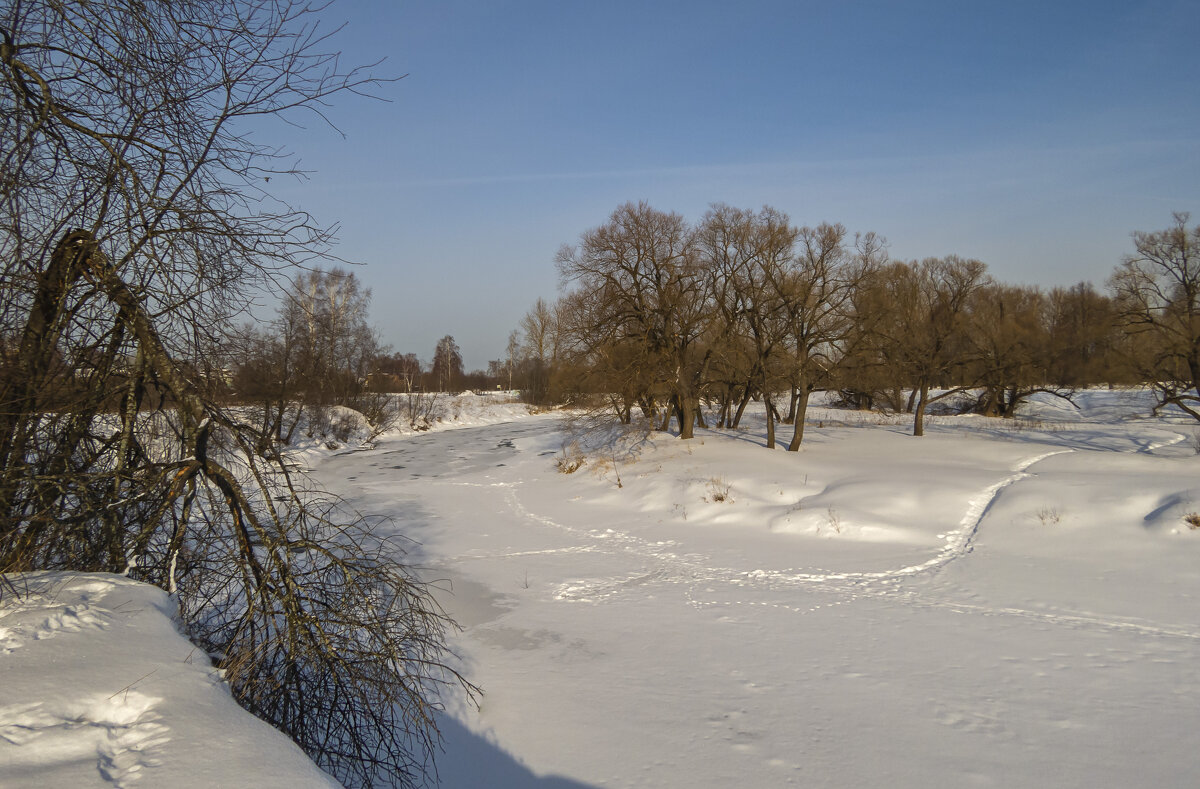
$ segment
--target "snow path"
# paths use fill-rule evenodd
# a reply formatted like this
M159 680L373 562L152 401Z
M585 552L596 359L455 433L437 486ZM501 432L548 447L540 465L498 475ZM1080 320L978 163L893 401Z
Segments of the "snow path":
M27 702L0 706L0 739L16 747L34 743L38 750L54 750L60 759L95 759L97 772L114 787L129 787L138 779L143 769L161 764L156 752L171 739L155 708L162 700L127 688L111 694L96 694L77 699ZM115 616L99 603L114 586L102 581L76 583L77 602L62 604L54 596L37 590L7 602L0 614L0 654L10 654L35 642L108 629Z
M655 581L695 583L721 582L745 586L754 585L776 588L820 584L843 590L865 588L858 584L851 586L836 582L888 582L939 569L969 553L981 522L998 495L1007 487L1030 476L1029 469L1041 460L1073 450L1056 450L1035 455L1018 463L1011 475L986 488L971 500L958 528L944 535L946 546L932 558L921 563L880 572L834 572L742 570L708 566L699 561L663 550L663 543L651 543L628 534L607 529L603 532L587 531L567 526L531 512L520 504L515 488L508 488L507 502L524 517L571 534L597 541L586 550L596 550L615 543L622 551L647 559L656 565L656 570L643 575L583 585L564 585L555 597L564 600L595 601L640 584Z
M588 541L592 544L549 550L490 555L473 555L448 558L448 562L490 558L508 558L544 554L574 554L600 552L627 554L654 566L649 572L585 582L570 582L560 585L555 593L555 600L598 603L650 584L685 584L688 602L695 607L766 606L801 613L810 613L818 608L759 602L708 602L698 597L697 586L722 583L737 587L777 591L799 587L812 587L851 596L903 596L905 604L946 609L961 613L1018 617L1052 624L1134 632L1142 635L1200 640L1200 632L1081 613L1038 611L1009 607L996 608L960 602L927 600L895 583L923 573L934 572L970 553L981 524L994 502L1006 488L1032 476L1031 467L1045 459L1075 451L1066 449L1038 453L1015 464L1010 475L980 491L970 502L957 529L945 534L946 546L929 560L881 572L835 572L742 570L711 566L698 556L682 556L669 550L669 543L648 541L613 529L591 530L569 526L532 512L521 504L516 487L503 483L492 483L492 487L504 487L506 503L523 518ZM1173 445L1185 437L1177 436L1175 440L1158 443L1154 448Z
M73 760L95 759L97 771L104 780L115 787L129 787L139 779L143 770L161 765L162 747L170 742L169 729L160 722L161 716L153 709L163 700L129 690L112 696L94 695L63 704L27 703L0 707L0 737L13 745L24 746L33 743L38 750L53 750L60 759Z
M1187 439L1186 435L1172 431L1172 438L1165 440L1151 442L1138 450L1140 453L1150 454L1160 449L1176 445Z
M171 739L155 708L161 700L128 687L111 694L96 694L76 699L23 702L0 706L0 739L12 746L35 745L27 752L40 753L50 749L63 761L94 760L99 776L116 788L132 786L144 769L161 764L156 752ZM100 603L114 585L103 581L76 583L74 603L61 603L55 594L35 587L27 594L9 600L0 612L0 654L10 654L28 647L30 643L108 629L116 616ZM18 768L22 760L16 753L9 758Z

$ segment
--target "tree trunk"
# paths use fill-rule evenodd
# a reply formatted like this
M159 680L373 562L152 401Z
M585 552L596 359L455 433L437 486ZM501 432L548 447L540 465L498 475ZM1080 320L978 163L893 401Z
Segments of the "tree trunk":
M678 420L680 428L680 433L679 437L682 439L689 439L693 438L694 434L693 426L695 421L696 403L693 397L681 396L677 398L678 406Z
M794 424L794 433L787 450L794 452L799 450L803 439L807 409L810 395L810 391L806 385L796 389L797 400L796 403L796 412Z
M284 444L290 445L293 436L295 431L299 425L305 409L297 402L294 416L287 428L283 433L282 440ZM281 424L284 419L286 403L281 400L280 407L280 418Z
M924 425L923 425L928 396L929 386L927 381L922 380L919 387L919 398L916 404L914 415L914 428L913 435L919 437L924 435ZM917 394L917 389L913 391Z
M1003 414L1003 403L1002 392L998 387L990 386L985 389L983 402L979 410L982 415L990 417L998 416Z
M656 417L657 409L653 398L649 396L642 396L639 400L639 405L645 418L649 421L653 423Z
M766 447L769 449L775 449L775 431L774 408L769 395L764 394L764 401L766 405L767 435L766 433Z
M14 374L0 382L0 400L4 405L0 418L0 459L8 468L24 464L29 434L22 427L30 414L39 413L43 408L38 396L51 370L60 335L64 329L63 314L70 291L81 276L92 255L96 253L96 243L89 232L77 230L66 234L52 252L49 265L39 278L36 292L18 349ZM7 517L14 491L0 491L0 509Z
M747 383L732 423L731 427L735 429L739 427L741 419L750 400L754 388L748 383Z
M1012 387L1005 391L1003 398L1003 405L1001 415L1005 418L1014 418L1016 415L1016 411L1023 399L1018 387Z
M783 424L793 424L797 416L797 407L800 394L798 387L792 386L791 390L788 414L783 420Z
M665 404L663 410L663 418L659 430L664 432L669 430L670 423L673 413L677 410L673 399Z

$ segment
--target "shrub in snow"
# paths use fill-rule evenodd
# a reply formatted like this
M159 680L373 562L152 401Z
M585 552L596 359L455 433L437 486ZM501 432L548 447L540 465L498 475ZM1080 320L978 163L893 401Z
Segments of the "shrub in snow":
M403 421L412 429L420 431L428 430L432 426L442 398L436 393L408 393L399 396L399 421Z
M712 477L708 483L708 493L707 500L718 503L728 501L732 501L730 494L730 485L722 478Z
M577 443L573 442L563 446L558 457L556 459L556 467L560 473L568 474L572 474L584 465L586 461Z

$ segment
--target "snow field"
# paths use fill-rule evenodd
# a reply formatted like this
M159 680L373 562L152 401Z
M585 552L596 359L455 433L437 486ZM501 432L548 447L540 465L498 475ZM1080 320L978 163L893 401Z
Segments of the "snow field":
M317 472L326 481L353 476L342 492L370 511L391 506L398 530L421 543L413 554L441 584L444 604L466 627L457 642L469 675L487 692L480 710L455 709L442 775L446 786L478 786L489 764L503 764L490 786L722 787L727 786L1192 786L1190 732L1200 720L1199 534L1181 520L1200 497L1188 424L1131 417L1129 393L1090 393L1080 411L1040 401L1018 422L965 417L935 417L925 439L910 438L907 421L816 407L802 453L764 450L760 421L739 432L701 431L691 443L660 436L628 460L595 452L573 475L559 474L554 463L564 440L553 418L538 417L511 425L380 443L377 452L332 458Z
M1150 417L1144 392L1082 392L1077 409L1050 397L1033 401L1019 420L934 416L923 439L910 438L908 418L846 412L817 401L801 453L764 450L761 413L736 432L704 430L690 443L658 435L630 455L590 444L582 468L568 475L556 469L567 436L562 418L474 397L459 397L459 430L384 435L372 448L300 448L314 480L345 496L360 511L388 515L402 545L463 629L453 641L467 676L486 690L478 711L452 697L442 722L447 744L439 766L443 787L583 789L587 787L870 786L1191 787L1196 782L1193 734L1200 720L1200 537L1183 519L1200 508L1200 467L1190 422ZM19 576L25 594L0 600L0 786L319 786L331 783L289 741L238 709L207 660L177 633L165 594L112 576Z

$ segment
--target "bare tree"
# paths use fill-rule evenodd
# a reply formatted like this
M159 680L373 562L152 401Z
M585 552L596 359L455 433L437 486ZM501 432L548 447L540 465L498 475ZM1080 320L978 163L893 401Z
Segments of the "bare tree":
M288 159L250 134L275 117L307 112L320 118L331 96L371 88L369 74L341 69L308 5L286 0L178 0L174 2L94 1L10 3L0 15L0 337L4 350L0 396L0 572L45 568L120 572L160 585L175 594L190 633L223 668L237 700L293 737L319 763L343 781L416 783L430 764L437 737L433 716L441 687L462 681L446 664L443 634L449 622L366 520L294 483L278 451L215 396L204 358L220 342L224 324L252 301L255 287L327 254L328 232L265 193L267 178L298 174Z
M510 331L506 347L506 356L502 371L496 369L495 376L500 379L502 374L506 384L506 389L510 391L513 389L515 368L519 360L521 347L519 331L515 330ZM488 374L493 374L490 369Z
M558 256L559 271L565 282L576 283L588 304L578 312L577 340L587 344L597 360L631 362L634 374L625 380L638 384L637 398L664 395L669 402L665 423L673 416L677 416L681 438L692 438L698 412L700 388L708 358L700 344L708 314L710 282L702 270L692 230L679 214L659 212L644 203L619 206L606 224L584 233L577 247L563 247Z
M1156 389L1160 408L1171 404L1200 421L1200 226L1188 227L1189 214L1176 212L1172 227L1156 232L1134 232L1133 237L1135 250L1112 275L1110 282L1120 319L1137 352L1133 362L1143 379Z
M788 451L798 451L803 439L808 400L812 391L830 381L846 350L846 344L854 334L853 325L860 317L853 309L853 298L859 287L886 259L884 240L871 233L856 237L852 250L845 246L846 229L840 224L832 225L825 223L814 229L805 227L799 232L797 253L793 264L772 286L781 297L790 353L789 377L794 394L791 411L794 422L793 436L788 446Z
M437 342L431 366L431 373L436 383L437 391L451 391L455 377L461 378L463 374L463 362L460 349L452 336L446 335Z
M966 332L971 350L973 372L969 377L982 388L976 409L985 416L1014 417L1020 405L1033 395L1040 392L1067 397L1069 392L1051 385L1049 372L1053 341L1047 321L1046 298L1037 288L994 284L978 288L969 305Z
M1138 380L1120 360L1117 353L1119 328L1113 298L1098 292L1089 282L1082 282L1068 288L1052 288L1047 296L1045 321L1050 337L1048 380L1053 386L1074 388L1101 383L1132 383Z
M298 385L304 393L304 402L314 405L347 404L359 393L378 353L378 344L368 319L371 291L362 288L354 274L338 268L327 271L317 267L297 277L285 295L280 318L276 325L280 332L296 335L288 344L297 350Z
M772 393L779 380L779 355L787 335L786 306L782 290L785 273L793 259L795 241L798 233L786 215L766 206L757 213L715 204L703 219L698 232L699 243L713 281L713 298L716 320L708 342L720 350L720 359L727 364L739 357L748 363L740 372L741 400L728 422L730 427L737 427L751 397L756 393L761 394L767 407L767 448L775 448L775 426ZM741 348L745 354L731 353L732 348Z
M510 340L510 359L519 354L523 374L521 378L529 400L541 406L559 399L561 393L557 391L554 382L560 355L559 307L550 305L540 297L520 321L519 330ZM511 343L513 339L519 340L514 350Z
M276 319L262 328L247 327L239 337L242 350L235 374L238 393L262 407L263 436L288 444L302 414L307 413L311 425L327 423L327 406L346 405L362 411L377 429L386 427L372 417L387 418L386 400L367 393L368 378L373 371L380 351L374 331L368 323L370 291L362 288L354 274L338 268L327 271L319 267L297 275L284 294Z
M376 358L374 364L375 371L394 378L399 391L410 393L418 386L423 370L420 360L414 353L401 353L397 352L389 355L381 355Z
M564 295L556 312L561 341L559 366L565 400L581 407L611 409L621 423L630 424L633 418L633 409L638 406L646 420L654 420L663 391L658 359L651 354L649 346L638 337L623 337L608 326L602 305L589 292L577 290ZM602 422L597 413L592 422Z
M897 377L896 386L911 389L914 418L913 436L923 436L924 418L930 404L967 390L975 382L968 380L967 323L969 304L976 291L988 282L985 265L979 261L950 256L906 264L899 263L884 267L875 279L869 304L877 313L873 328L878 357L886 361L889 371Z

